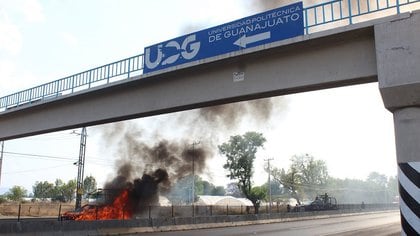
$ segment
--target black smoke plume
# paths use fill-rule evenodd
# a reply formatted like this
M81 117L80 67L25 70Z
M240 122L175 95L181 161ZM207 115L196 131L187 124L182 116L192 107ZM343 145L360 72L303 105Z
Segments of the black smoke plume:
M168 140L161 140L153 144L148 144L142 140L142 133L139 127L130 122L122 122L110 125L105 128L103 134L106 135L113 134L113 137L106 137L105 139L109 145L117 145L119 156L116 162L116 176L104 185L105 204L110 204L123 190L128 190L129 198L128 206L134 214L140 213L150 205L158 205L159 201L159 195L164 194L169 192L173 183L177 182L178 179L183 178L192 174L192 165L194 157L194 170L196 175L201 174L205 167L206 159L211 156L211 150L205 145L192 145L192 143L186 140L178 140L169 142ZM112 140L118 140L118 143L112 143Z
M194 158L194 171L196 176L205 173L207 160L213 157L217 150L217 136L229 129L233 130L245 119L250 119L254 122L264 124L268 122L272 115L274 108L284 108L284 98L269 98L228 104L177 113L178 118L174 119L173 115L169 115L161 123L170 123L168 127L179 127L175 130L187 130L183 132L184 139L164 139L160 133L165 131L159 129L152 131L154 142L144 135L146 131L150 132L149 127L143 126L141 120L120 122L101 127L104 142L106 146L116 147L116 175L104 185L106 203L111 203L124 190L129 190L129 206L134 214L139 214L150 205L159 205L159 196L167 194L171 191L171 187L179 180L192 175L192 164ZM194 138L200 135L201 142L197 145Z

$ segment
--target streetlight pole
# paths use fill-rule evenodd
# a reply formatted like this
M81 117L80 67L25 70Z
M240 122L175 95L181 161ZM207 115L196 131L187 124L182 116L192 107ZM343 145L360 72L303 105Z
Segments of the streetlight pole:
M275 160L272 158L267 158L269 159L264 160L268 162L268 180L269 196L269 211L271 214L272 208L272 200L271 183L271 173L270 160Z
M193 151L192 154L192 199L191 203L194 204L195 196L195 145L197 145L201 143L198 141L194 142L192 144L193 149L191 150Z

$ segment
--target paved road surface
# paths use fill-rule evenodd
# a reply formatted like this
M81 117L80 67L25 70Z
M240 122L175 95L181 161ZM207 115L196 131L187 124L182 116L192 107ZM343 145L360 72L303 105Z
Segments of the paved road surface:
M299 221L278 223L232 227L205 229L182 231L148 233L130 234L128 235L142 235L153 236L157 235L168 236L191 236L195 235L204 236L226 236L224 235L235 236L257 235L270 236L296 235L303 236L310 235L339 236L357 235L359 236L400 235L401 230L399 210L394 212L376 213L365 215L359 215L322 219Z

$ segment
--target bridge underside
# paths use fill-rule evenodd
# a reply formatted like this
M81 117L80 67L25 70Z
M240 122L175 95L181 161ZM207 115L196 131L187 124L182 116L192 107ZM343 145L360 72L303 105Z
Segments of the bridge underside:
M118 121L233 102L328 88L377 81L374 29L373 25L365 24L361 26L355 25L291 39L202 61L166 72L149 75L144 75L94 89L60 97L48 102L36 104L26 107L10 109L0 115L0 140L4 140L85 126L89 126Z

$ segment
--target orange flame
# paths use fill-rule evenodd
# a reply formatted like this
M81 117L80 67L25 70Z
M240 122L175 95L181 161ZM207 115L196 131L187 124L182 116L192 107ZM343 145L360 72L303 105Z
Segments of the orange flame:
M128 200L128 190L124 190L113 202L112 204L103 206L98 206L86 209L85 209L78 215L74 217L74 220L102 220L121 219L119 220L125 219L129 219L133 216L131 210L127 208Z

